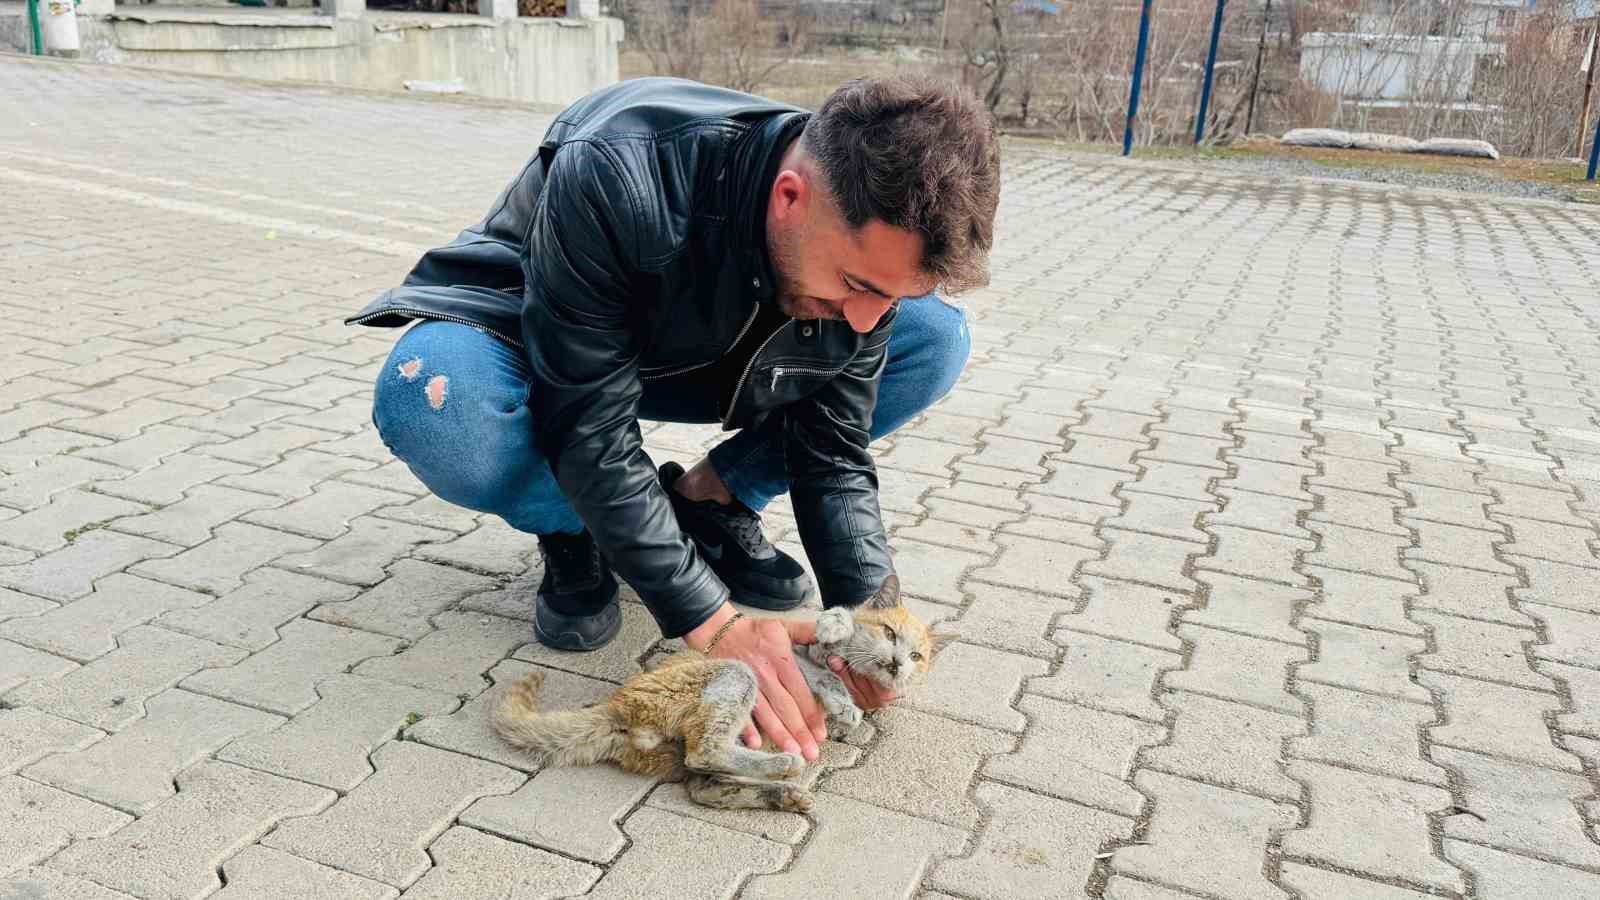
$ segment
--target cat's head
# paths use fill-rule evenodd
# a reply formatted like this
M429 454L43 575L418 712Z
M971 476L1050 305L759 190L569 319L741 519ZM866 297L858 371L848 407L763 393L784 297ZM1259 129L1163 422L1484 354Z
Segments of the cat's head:
M850 639L838 651L851 669L872 678L885 688L903 695L926 675L934 658L943 647L956 639L959 635L931 629L900 602L898 578L891 574L876 594L858 606L853 614L856 627Z

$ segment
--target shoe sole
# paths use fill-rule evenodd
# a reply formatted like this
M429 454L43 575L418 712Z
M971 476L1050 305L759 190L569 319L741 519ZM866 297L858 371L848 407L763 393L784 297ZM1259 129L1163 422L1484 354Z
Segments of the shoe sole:
M574 630L564 630L554 633L547 630L541 622L537 610L533 623L535 635L539 643L552 649L573 652L585 652L598 649L610 643L620 633L621 619L620 607L616 605L619 601L613 600L604 615L609 614L609 623L602 633L586 639L581 632Z

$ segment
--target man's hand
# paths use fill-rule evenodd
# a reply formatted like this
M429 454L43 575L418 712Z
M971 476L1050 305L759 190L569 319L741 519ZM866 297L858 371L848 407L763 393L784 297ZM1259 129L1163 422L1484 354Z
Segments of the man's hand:
M809 763L818 759L818 745L827 739L824 717L793 657L792 643L814 643L814 624L810 622L754 618L742 618L729 627L711 653L712 657L742 660L751 667L758 679L759 693L753 712L753 725L746 728L743 736L747 745L758 749L762 744L761 735L765 735L783 752L800 753ZM712 617L684 637L685 643L693 649L703 649L736 611L726 602Z
M864 711L883 707L897 697L892 689L882 687L877 681L848 669L843 659L837 656L829 656L827 662L830 669L841 678L850 692L857 706Z

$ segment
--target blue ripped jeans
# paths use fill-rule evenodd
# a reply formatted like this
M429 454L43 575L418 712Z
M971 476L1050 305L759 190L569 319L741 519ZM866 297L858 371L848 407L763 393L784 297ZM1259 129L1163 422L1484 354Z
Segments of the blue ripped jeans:
M563 496L544 456L536 447L529 398L537 388L520 350L470 326L431 320L414 325L399 338L376 380L373 420L384 443L440 500L500 517L517 530L534 534L579 533L584 524ZM931 297L903 301L891 337L870 431L873 441L895 430L949 392L969 358L971 339L964 312ZM785 455L776 430L757 428L738 431L709 452L709 461L732 495L757 512L788 489ZM695 423L715 420L683 417L669 381L647 383L640 405L640 419Z

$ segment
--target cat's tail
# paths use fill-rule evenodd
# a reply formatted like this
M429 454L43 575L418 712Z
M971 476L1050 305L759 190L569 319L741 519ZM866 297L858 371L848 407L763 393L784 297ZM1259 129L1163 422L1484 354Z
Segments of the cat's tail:
M510 744L540 756L544 764L552 766L588 765L614 759L625 745L626 731L605 706L599 705L573 710L538 711L537 697L545 676L538 670L507 686L494 706L491 716L492 728Z

